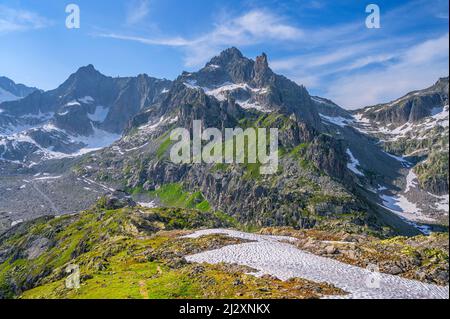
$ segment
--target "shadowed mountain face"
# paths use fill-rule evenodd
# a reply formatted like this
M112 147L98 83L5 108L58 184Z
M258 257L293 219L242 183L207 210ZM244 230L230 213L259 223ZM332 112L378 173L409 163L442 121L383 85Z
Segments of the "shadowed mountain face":
M8 101L16 100L25 97L33 92L38 90L38 89L26 86L22 84L17 84L10 79L6 77L0 76L0 103Z

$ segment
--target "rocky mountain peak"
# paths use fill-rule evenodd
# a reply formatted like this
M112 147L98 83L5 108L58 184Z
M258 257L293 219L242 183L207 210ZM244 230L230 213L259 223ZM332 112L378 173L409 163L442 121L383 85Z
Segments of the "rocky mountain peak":
M448 77L443 77L438 80L434 86L435 87L443 91L447 92L447 96L448 95L449 87L449 77L447 76Z
M210 65L216 65L225 66L246 58L243 55L237 48L233 47L225 50L220 53L219 56L213 57L209 63L207 64Z
M374 122L377 122L383 125L394 125L399 126L408 123L418 123L427 117L435 115L441 111L448 104L449 96L449 78L445 77L439 79L435 84L428 88L421 90L413 91L396 100L383 104L373 106L369 106L356 112L364 115L364 117Z
M260 56L256 57L256 61L254 67L254 75L253 80L256 85L260 87L267 85L270 81L273 74L272 70L269 67L267 54L263 53Z
M269 68L268 62L268 58L266 54L266 53L263 52L261 55L256 58L256 63L255 68L260 68L265 69Z
M95 68L92 64L89 64L89 65L81 67L72 75L74 75L78 77L85 77L102 76L102 74L97 70Z
M59 96L63 96L69 99L80 98L80 97L89 96L95 97L100 95L104 92L97 92L100 90L100 85L102 91L106 90L111 92L112 88L112 79L104 75L94 68L93 64L89 64L89 65L81 67L74 73L70 75L68 79L61 85L57 89Z

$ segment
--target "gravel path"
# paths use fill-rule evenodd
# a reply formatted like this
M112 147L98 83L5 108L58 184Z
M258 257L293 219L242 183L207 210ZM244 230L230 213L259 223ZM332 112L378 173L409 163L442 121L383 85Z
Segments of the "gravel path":
M406 279L398 276L370 272L369 270L343 263L332 259L319 256L300 250L290 243L297 239L290 237L260 235L222 229L210 229L198 231L184 237L195 238L210 234L226 234L232 237L246 239L252 242L226 246L219 249L204 252L186 257L187 261L200 263L204 262L214 264L222 262L246 265L259 271L254 275L261 275L268 274L273 275L282 280L298 277L317 282L327 282L349 293L345 298L363 299L367 298L384 299L427 299L436 298L449 299L449 287L443 287Z

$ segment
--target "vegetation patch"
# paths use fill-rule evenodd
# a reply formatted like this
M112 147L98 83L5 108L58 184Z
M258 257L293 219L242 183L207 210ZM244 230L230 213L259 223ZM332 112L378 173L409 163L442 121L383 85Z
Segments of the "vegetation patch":
M243 266L222 264L215 265L188 263L183 256L242 242L242 240L222 235L211 235L193 239L179 237L188 233L187 228L212 227L229 227L227 220L221 219L221 215L194 210L176 209L122 209L109 211L94 209L76 215L59 218L45 218L22 224L0 238L0 251L9 250L1 255L7 259L0 262L0 297L29 299L42 298L69 298L74 299L99 298L103 299L116 298L144 299L173 298L318 298L326 295L345 294L342 290L327 284L313 282L301 279L293 279L285 282L269 276L257 277L247 274L255 270ZM81 289L69 289L65 287L66 269L69 264L80 265ZM49 241L48 245L36 244Z

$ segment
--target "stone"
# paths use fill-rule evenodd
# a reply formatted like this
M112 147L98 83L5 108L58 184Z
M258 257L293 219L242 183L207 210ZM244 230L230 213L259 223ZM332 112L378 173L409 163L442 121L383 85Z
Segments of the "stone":
M335 254L339 251L338 250L335 246L331 245L326 247L325 248L325 252L328 254Z
M395 265L391 266L388 266L386 270L385 270L388 274L397 275L403 273L403 271L399 266Z

